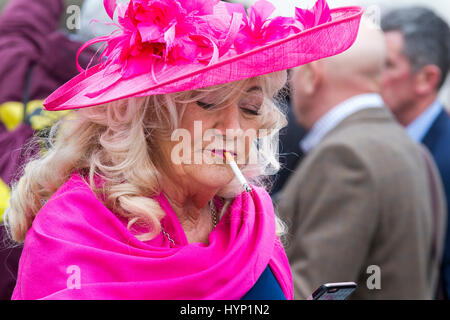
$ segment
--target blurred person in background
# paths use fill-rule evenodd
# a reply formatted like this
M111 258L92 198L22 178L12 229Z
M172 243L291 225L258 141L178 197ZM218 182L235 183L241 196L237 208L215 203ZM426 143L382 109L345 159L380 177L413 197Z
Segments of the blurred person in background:
M65 3L61 0L34 1L22 0L11 0L0 14L0 53L3 59L0 68L0 222L2 222L3 214L8 205L11 185L22 173L22 167L28 158L38 153L42 146L33 144L27 145L34 134L45 137L52 125L68 112L50 112L43 110L42 103L45 98L58 87L79 73L73 61L82 42L72 40L73 36L60 28L60 21L65 11ZM12 248L6 240L6 232L4 226L0 224L0 299L10 299L15 284L18 264L22 248L18 246ZM88 49L82 53L79 60L81 66L87 66L95 51ZM104 10L101 1L93 0L86 2L90 14L84 16L90 20L94 6ZM87 28L76 37L83 41L93 36L91 28ZM107 14L97 11L97 18ZM84 21L82 12L81 21L83 25L88 25Z
M429 153L411 140L389 110L384 107L379 92L386 51L382 32L364 21L354 46L343 54L294 69L291 81L293 106L298 122L309 131L301 144L307 155L282 191L278 206L279 216L288 223L291 236L286 249L293 272L295 299L305 299L323 283L354 281L359 286L350 298L355 299L432 299L436 290L441 252L443 244L445 216L445 200L436 167ZM380 287L371 290L367 284L371 265L380 269Z
M448 24L441 18L429 9L418 7L411 7L391 11L383 17L381 25L385 34L388 52L386 69L383 76L382 95L385 102L392 111L401 125L405 126L408 133L414 141L423 143L432 154L440 172L444 186L447 202L450 200L450 117L442 104L438 100L439 91L443 85L448 73L450 62L450 33ZM443 292L445 298L450 298L450 242L449 227L448 225L442 264Z
M280 169L278 173L276 174L273 185L271 189L271 197L276 202L281 193L281 191L291 175L304 157L304 153L300 147L300 142L306 133L305 129L297 124L295 116L291 107L291 103L289 95L286 96L286 104L289 108L286 116L288 121L288 125L280 131L279 138L279 153ZM287 85L287 90L289 90Z

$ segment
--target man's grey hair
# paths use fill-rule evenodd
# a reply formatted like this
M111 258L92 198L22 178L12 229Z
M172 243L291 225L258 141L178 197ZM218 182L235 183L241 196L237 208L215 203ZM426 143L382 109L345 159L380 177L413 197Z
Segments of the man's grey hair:
M381 27L384 32L393 31L398 31L402 32L405 41L404 52L403 52L410 62L414 73L417 72L423 67L430 64L438 66L442 74L442 78L438 88L439 90L444 83L450 67L450 30L448 24L440 17L431 10L423 7L410 7L406 8L396 9L390 11L381 18Z

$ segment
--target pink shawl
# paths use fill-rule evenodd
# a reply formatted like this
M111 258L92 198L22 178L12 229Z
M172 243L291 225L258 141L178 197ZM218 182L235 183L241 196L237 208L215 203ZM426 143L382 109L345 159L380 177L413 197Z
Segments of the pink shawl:
M176 215L165 197L161 194L157 199L167 215L160 221L177 245L173 246L162 234L151 240L144 242L139 240L126 227L126 223L105 207L78 173L74 175L57 191L38 213L27 235L19 267L18 279L12 299L184 299L188 300L207 299L233 300L241 298L251 289L268 264L271 268L287 299L293 299L293 286L291 273L285 252L275 232L275 221L271 198L264 189L253 187L251 194L243 193L237 196L214 230L209 234L209 244L197 243L188 244L186 237ZM78 287L70 285L76 270L79 280Z

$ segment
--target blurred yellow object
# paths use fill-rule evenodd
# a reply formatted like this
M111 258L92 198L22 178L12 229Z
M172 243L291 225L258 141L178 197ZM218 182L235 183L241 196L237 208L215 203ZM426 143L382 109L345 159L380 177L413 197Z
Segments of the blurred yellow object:
M0 222L4 221L3 220L3 215L5 211L9 206L10 190L8 186L0 179Z
M51 111L41 110L38 114L30 116L29 120L33 130L42 130L50 127L59 120L70 112L70 110L60 111Z
M37 131L42 130L49 128L63 117L70 113L70 110L58 111L48 111L43 109L43 100L31 100L27 105L26 109L26 113L27 119L31 126L33 130Z
M48 111L43 109L43 100L31 100L26 107L26 120L31 126L33 130L37 131L49 128L55 123L70 112L70 110L56 111ZM20 102L7 102L0 105L0 121L4 124L8 131L12 131L24 121L23 116L23 104Z
M30 120L31 127L35 130L41 130L45 128L49 127L53 124L52 120L47 117L40 115L36 115L31 117L30 116L29 122Z
M43 109L43 100L32 100L28 102L26 108L26 114L29 115L36 111L38 109Z
M7 102L0 105L0 121L4 124L8 131L12 131L19 125L23 122L23 104L20 102Z

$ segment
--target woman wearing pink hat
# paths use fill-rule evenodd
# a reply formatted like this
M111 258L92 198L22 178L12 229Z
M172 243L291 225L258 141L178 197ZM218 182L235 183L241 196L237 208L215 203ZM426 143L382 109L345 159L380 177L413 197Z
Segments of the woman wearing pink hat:
M118 30L107 36L88 42L83 48L98 42L104 42L98 63L79 74L48 97L44 104L47 110L77 109L73 118L65 120L54 133L51 149L39 158L28 163L23 176L13 189L10 208L4 217L15 241L25 242L13 299L293 299L291 271L279 236L284 230L275 215L271 200L264 187L268 170L278 167L271 141L285 124L285 118L272 99L287 80L285 70L322 58L340 53L350 47L356 37L362 10L356 6L330 10L325 1L319 0L311 10L296 9L295 17L273 17L274 5L261 0L246 12L242 6L214 0L132 0L125 6L105 0L105 8L111 18L118 16ZM246 132L259 132L252 139Z

